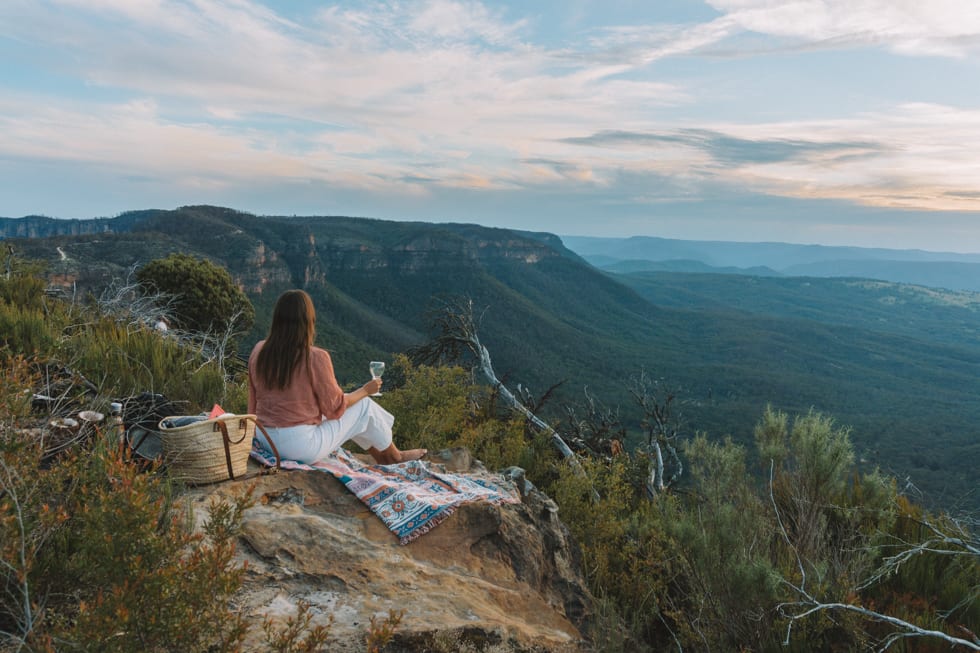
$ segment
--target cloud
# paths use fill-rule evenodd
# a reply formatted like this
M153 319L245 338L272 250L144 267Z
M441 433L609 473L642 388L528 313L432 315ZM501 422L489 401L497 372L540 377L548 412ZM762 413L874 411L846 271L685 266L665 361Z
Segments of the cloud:
M101 122L85 113L117 115L119 93L129 93L137 103L152 97L155 111L142 122L118 121L116 142L138 150L156 146L156 133L204 134L251 156L240 156L238 168L256 160L256 152L278 154L310 176L355 179L372 186L380 179L412 179L414 169L423 165L445 185L513 186L520 174L512 165L554 138L581 131L589 123L626 121L633 105L661 106L686 99L673 85L636 79L609 79L619 69L583 61L573 65L540 48L524 44L517 36L526 28L523 20L508 21L479 3L438 0L408 6L381 3L356 11L333 8L320 12L309 26L300 26L255 3L235 0L197 3L60 0L57 30L48 5L26 3L0 7L0 23L23 25L22 38L38 44L29 52L58 51L62 75L86 80L93 98L101 90L113 103L72 101L80 115L46 123L45 129L63 132L39 139L35 155L54 155L42 143L73 143L86 160L101 154L127 166L123 147L98 147L91 135L109 135L102 128L80 135L72 125ZM264 126L271 116L281 123L274 132ZM60 104L37 96L40 106ZM27 116L34 111L26 104L17 109Z
M590 40L591 51L573 52L567 56L588 57L608 62L626 62L641 65L673 56L693 54L731 57L773 52L852 49L858 47L879 48L903 55L963 58L980 50L980 3L971 0L776 0L705 0L721 15L707 22L621 26L606 28L594 34ZM748 35L759 35L766 40L743 39Z
M429 35L461 43L471 43L475 37L484 43L492 45L512 45L516 43L516 37L523 28L523 20L509 24L501 19L485 6L476 2L454 2L447 0L431 0L421 5L421 10L414 14L408 23L415 33Z
M0 152L6 160L69 162L82 166L104 167L131 176L170 177L178 186L185 184L193 186L238 183L251 178L300 176L307 165L298 159L269 152L260 152L239 136L225 134L220 130L205 124L179 125L160 120L156 103L148 99L111 106L99 105L97 111L83 104L71 108L46 106L36 97L7 97L0 104Z
M729 166L757 163L769 163L802 160L815 156L825 159L830 156L837 158L868 157L873 151L885 149L882 145L864 141L822 142L810 140L793 140L784 138L751 140L705 129L692 129L688 128L664 133L642 133L619 131L605 131L584 137L572 137L563 140L567 143L600 147L681 147L702 151L720 165Z
M333 5L292 20L263 3L247 0L49 0L0 2L0 36L31 46L18 49L20 66L49 85L36 88L8 83L0 97L0 157L8 161L69 162L141 179L172 179L177 192L187 188L251 192L256 186L315 189L324 197L347 193L417 200L460 192L468 197L526 193L528 203L570 197L642 213L654 205L724 196L734 190L786 198L837 198L864 205L941 210L977 208L980 183L980 116L976 111L938 104L878 105L874 112L845 115L830 112L807 121L780 118L776 106L740 122L718 118L718 110L704 102L700 80L661 76L664 60L738 50L747 35L757 35L765 47L804 49L871 45L894 52L961 56L973 50L980 28L980 5L949 0L917 4L903 0L711 0L719 15L699 23L653 23L601 28L548 47L535 41L533 23L486 2L439 0ZM71 80L75 93L59 93L51 79Z
M566 56L609 63L628 63L632 65L641 66L664 58L691 53L713 45L737 33L740 27L736 21L725 16L706 23L691 25L681 24L622 26L601 29L588 40L589 49L571 54L566 52Z
M829 47L873 46L886 48L900 54L962 57L980 48L980 5L973 0L822 0L787 0L780 2L769 0L707 0L710 5L724 14L726 25L733 23L743 30L790 39L807 44L819 44Z
M845 199L863 205L926 210L976 210L979 204L976 189L980 187L980 166L974 154L980 149L980 112L922 103L903 105L890 112L871 113L857 118L746 124L716 124L708 128L684 128L655 132L608 130L562 140L564 144L609 152L623 152L619 163L632 169L684 179L705 194L717 193L717 183L777 196L813 199Z

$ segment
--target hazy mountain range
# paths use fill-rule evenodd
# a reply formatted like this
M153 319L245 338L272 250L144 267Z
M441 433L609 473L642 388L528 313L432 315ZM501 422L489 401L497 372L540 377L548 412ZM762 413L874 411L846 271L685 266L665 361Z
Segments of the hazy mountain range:
M653 271L709 272L777 276L852 277L876 279L955 290L980 291L980 254L966 254L917 250L899 250L776 243L749 243L678 240L651 237L605 238L566 236L562 238L565 245L599 268L617 272Z
M880 466L924 491L925 501L976 505L974 472L980 449L980 295L884 281L787 276L789 265L819 265L821 255L840 257L839 248L811 248L777 244L701 243L655 239L578 239L468 225L386 221L344 217L260 217L220 207L186 207L173 211L149 210L99 220L61 221L48 218L0 219L0 234L18 254L46 261L50 281L83 296L148 261L178 250L210 258L226 266L256 304L257 322L244 347L264 335L273 301L284 288L304 287L317 302L319 341L332 350L343 382L364 381L367 360L401 351L430 337L430 314L445 298L469 296L482 316L481 333L501 377L540 392L564 380L550 406L555 417L560 403L580 400L585 388L635 425L638 418L628 394L628 381L642 370L672 387L683 402L684 433L702 432L751 444L752 428L767 403L794 414L817 409L850 426L862 464ZM644 270L615 274L586 263L599 255L621 261L664 261L698 271ZM884 250L869 250L868 262L980 264L980 260L926 261L927 253L906 253L908 261ZM656 241L662 252L616 249ZM861 261L861 250L846 248L850 260Z

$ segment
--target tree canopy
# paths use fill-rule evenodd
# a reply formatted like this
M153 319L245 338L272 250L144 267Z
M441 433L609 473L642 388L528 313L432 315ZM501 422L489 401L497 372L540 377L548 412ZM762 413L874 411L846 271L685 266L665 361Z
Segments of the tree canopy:
M240 332L246 331L254 324L255 314L254 308L246 295L235 283L226 269L208 260L185 254L175 253L161 259L153 260L136 271L136 278L146 291L163 293L173 297L174 326L182 329L201 332L234 330Z

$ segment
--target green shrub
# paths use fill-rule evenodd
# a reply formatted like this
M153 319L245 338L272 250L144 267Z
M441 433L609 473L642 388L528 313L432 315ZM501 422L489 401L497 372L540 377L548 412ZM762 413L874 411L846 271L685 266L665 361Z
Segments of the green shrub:
M395 416L396 439L400 447L423 447L435 450L453 447L465 447L490 469L499 469L514 465L525 467L535 464L537 445L525 433L523 423L508 416L498 417L491 408L491 393L487 388L473 383L468 372L458 367L413 366L405 356L397 356L394 365L395 377L403 379L401 386L385 393L379 402Z
M669 577L664 562L671 555L665 550L666 541L652 505L637 493L631 479L633 473L629 459L618 457L608 461L586 459L582 461L583 475L567 464L562 464L557 478L546 490L560 507L559 515L581 547L585 572L593 593L603 601L604 622L594 636L604 642L631 643L626 650L649 650L639 642L655 643L664 635L660 601L667 589L666 581ZM593 490L601 497L595 500Z
M10 351L48 353L54 348L54 340L47 325L45 316L41 310L7 305L0 303L0 348L6 348Z
M669 549L675 552L672 587L665 601L682 642L693 647L706 643L710 650L736 650L740 647L756 650L772 640L773 607L779 600L779 575L769 558L776 531L766 512L765 506L745 468L745 451L729 440L717 442L700 435L685 443L683 451L688 462L690 493L681 498L660 502L662 525L671 542Z
M5 303L9 305L41 310L44 306L45 300L45 283L39 264L15 257L10 260L10 272L0 276L0 303Z
M240 586L243 570L233 562L241 515L250 500L246 495L229 504L213 504L203 533L193 534L187 527L187 516L173 501L173 489L162 475L142 472L100 435L90 448L69 451L50 464L42 465L42 443L33 429L4 427L0 435L0 570L5 591L0 600L0 628L9 643L19 642L32 650L141 651L167 650L176 651L233 650L245 631L241 619L229 611L227 601Z
M235 283L226 269L208 260L180 253L151 261L136 271L136 278L148 293L162 293L173 298L175 326L185 330L204 333L212 331L223 332L231 328L240 333L248 332L255 320L254 308L247 296Z
M58 350L58 355L99 386L105 396L126 396L146 391L162 394L175 401L189 401L193 409L210 408L211 404L225 400L226 381L221 362L203 357L200 351L191 348L178 340L164 336L152 329L135 327L115 320L110 316L93 315L84 328L75 329L64 338Z
M25 273L0 279L0 356L20 353L33 356L37 365L71 369L92 382L105 398L126 396L146 391L162 394L172 400L190 402L189 411L210 408L212 402L234 404L244 411L242 386L234 381L227 383L224 363L187 340L166 337L155 331L132 322L129 316L106 315L93 308L71 305L62 300L44 296L42 281Z
M408 444L436 449L451 446L476 413L478 397L485 394L482 388L472 385L468 374L460 367L444 367L412 366L406 357L398 356L393 363L393 376L404 378L401 386L393 390L386 389L380 403L396 417L395 428L398 436Z
M0 349L7 348L10 352L27 354L36 353L46 355L52 350L57 340L58 330L57 326L64 322L63 311L59 310L61 302L47 299L44 293L44 281L30 273L30 268L22 269L18 266L18 271L8 276L0 277Z

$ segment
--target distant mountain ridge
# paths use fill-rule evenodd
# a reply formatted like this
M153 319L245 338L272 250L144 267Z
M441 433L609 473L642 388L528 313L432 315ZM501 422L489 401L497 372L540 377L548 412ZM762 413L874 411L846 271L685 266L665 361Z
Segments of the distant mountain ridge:
M588 259L590 263L606 271L623 274L654 271L715 274L738 274L756 276L783 276L778 272L766 266L756 266L745 268L730 266L717 267L708 265L700 261L685 259L673 259L660 261L640 260L620 260L603 256L595 256Z
M331 349L342 383L363 381L368 360L398 352L429 337L429 313L448 297L469 296L481 316L481 334L501 377L540 392L563 379L554 401L581 399L583 388L637 424L626 383L641 371L664 380L684 400L685 431L731 436L745 444L752 443L752 428L767 403L794 414L818 409L853 427L856 447L863 460L909 478L934 497L957 498L975 489L971 466L965 465L980 438L980 344L968 335L980 331L980 312L967 301L956 304L951 296L926 305L926 290L885 283L855 289L831 284L752 286L783 281L778 277L658 272L647 278L608 274L595 269L553 235L488 228L477 225L400 222L336 216L261 217L221 207L202 206L136 212L71 227L80 232L6 241L20 254L46 262L51 283L78 290L79 297L153 259L178 251L207 257L224 265L256 305L257 323L246 344L265 335L275 297L285 288L306 288L317 305L319 342ZM854 306L875 307L860 320L849 319ZM35 221L34 229L60 228L48 219ZM930 331L951 324L939 338ZM909 328L882 328L907 322Z
M163 211L152 209L141 211L130 211L113 218L67 219L36 215L25 216L20 218L0 218L0 239L21 238L43 238L55 236L82 235L127 231L140 222L149 219Z
M672 264L674 271L696 271L689 266L684 270L677 268L677 261L698 262L706 267L701 271L759 275L765 267L786 276L849 277L877 279L955 290L980 291L980 253L976 254L815 245L799 245L783 243L752 243L678 240L653 237L605 238L566 236L562 238L565 245L599 268L620 272L665 269Z

